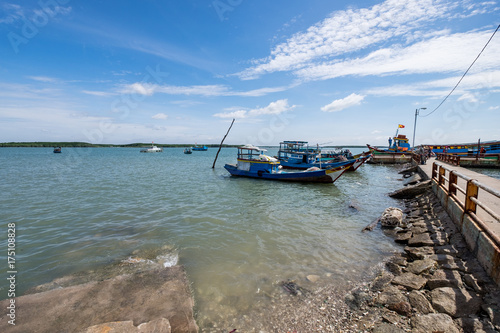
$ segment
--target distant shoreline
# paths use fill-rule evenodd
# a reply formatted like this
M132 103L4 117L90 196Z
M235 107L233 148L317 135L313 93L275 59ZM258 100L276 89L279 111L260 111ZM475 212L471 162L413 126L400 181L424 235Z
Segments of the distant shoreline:
M55 147L74 148L139 148L151 146L151 143L142 143L120 144L95 144L84 142L5 142L0 144L0 148L7 147L20 148L24 147L41 148L51 148ZM157 143L153 145L165 148L178 148L193 147L193 144L161 144ZM332 146L328 145L323 148L364 148L367 146L361 145L338 145ZM198 146L205 146L209 148L218 148L220 144L195 144ZM232 148L242 146L241 144L235 145L223 144L222 148ZM267 148L279 148L279 146L261 146Z

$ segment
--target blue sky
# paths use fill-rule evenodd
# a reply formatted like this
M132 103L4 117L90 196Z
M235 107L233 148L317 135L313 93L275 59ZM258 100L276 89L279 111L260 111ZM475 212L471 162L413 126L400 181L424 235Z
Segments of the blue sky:
M239 0L131 1L59 0L19 1L7 0L0 3L0 142L21 141L83 141L95 143L125 143L142 142L175 143L219 143L234 117L236 122L225 142L234 144L275 145L284 140L305 140L311 144L360 145L367 144L384 145L400 123L406 126L399 132L412 138L416 110L420 108L415 143L452 143L500 140L500 31L492 40L458 87L442 106L435 110L477 56L500 23L500 3L496 1L444 0L333 1L329 0L288 1Z

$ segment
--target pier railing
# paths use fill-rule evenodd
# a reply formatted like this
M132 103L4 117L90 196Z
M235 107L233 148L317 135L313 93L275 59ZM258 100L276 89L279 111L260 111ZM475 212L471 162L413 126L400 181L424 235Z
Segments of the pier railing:
M451 164L456 165L460 165L460 156L456 155L449 154L443 153L438 153L437 156L437 160L445 162Z
M495 202L500 202L500 192L485 185L442 164L434 162L432 170L432 178L443 191L448 198L452 198L460 208L463 215L469 215L475 223L477 223L483 232L485 233L495 242L496 246L500 247L500 237L491 231L484 220L485 216L489 216L498 223L500 220L500 215L478 198L480 191L482 196L493 196ZM483 218L478 217L480 214Z

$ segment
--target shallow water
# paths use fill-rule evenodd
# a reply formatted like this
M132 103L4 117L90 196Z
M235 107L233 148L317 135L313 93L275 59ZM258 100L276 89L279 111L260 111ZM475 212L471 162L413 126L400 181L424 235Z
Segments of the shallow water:
M223 325L230 320L252 312L282 291L278 282L290 279L309 288L330 284L346 287L363 278L370 269L398 247L379 230L364 234L359 231L389 207L401 204L385 195L401 185L396 166L364 165L355 172L346 173L334 184L299 184L230 177L222 165L235 162L236 148L222 148L215 170L211 168L217 149L185 155L182 148L166 148L163 153L141 154L137 148L63 148L63 154L53 154L50 148L1 148L0 153L1 174L0 199L4 224L14 222L17 226L17 248L18 292L23 292L35 286L72 273L105 267L130 257L135 250L141 253L167 247L172 252L169 258L185 266L195 297L198 324L202 328ZM0 244L6 249L8 231L4 228ZM319 281L314 284L307 281L306 275L319 275ZM8 298L3 285L1 299ZM270 149L268 155L276 155L276 149Z

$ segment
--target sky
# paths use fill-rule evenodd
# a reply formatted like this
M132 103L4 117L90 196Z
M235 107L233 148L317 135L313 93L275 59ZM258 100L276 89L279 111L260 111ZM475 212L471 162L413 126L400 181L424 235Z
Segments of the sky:
M399 131L417 144L445 144L500 140L500 32L493 35L500 22L500 1L444 0L333 1L329 0L189 0L177 1L85 0L7 0L0 3L0 142L39 141L81 141L99 144L123 144L140 142L202 144L219 143L235 118L234 124L224 143L231 144L277 145L284 140L308 141L312 145L385 145L401 124ZM455 90L449 94L481 52L479 57Z

